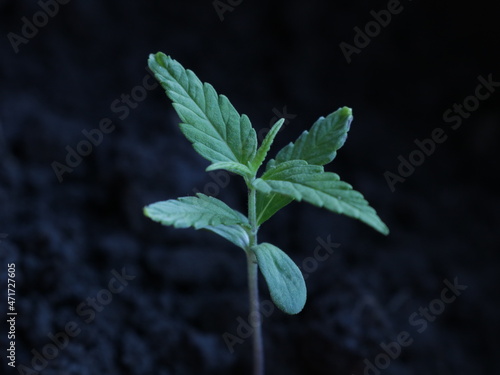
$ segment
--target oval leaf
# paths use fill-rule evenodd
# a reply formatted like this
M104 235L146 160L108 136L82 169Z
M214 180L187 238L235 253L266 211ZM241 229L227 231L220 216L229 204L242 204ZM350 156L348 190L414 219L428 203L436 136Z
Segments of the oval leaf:
M256 256L258 264L268 286L270 293L272 299L278 308L284 312L290 314L297 314L302 310L305 304L307 294L305 282L302 273L295 263L282 250L271 244L267 243L263 243L251 248Z

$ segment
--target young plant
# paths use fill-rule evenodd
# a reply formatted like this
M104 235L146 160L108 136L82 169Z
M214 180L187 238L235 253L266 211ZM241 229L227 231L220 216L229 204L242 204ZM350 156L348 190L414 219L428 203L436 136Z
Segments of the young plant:
M334 173L324 171L323 166L334 159L337 151L345 142L352 118L351 108L343 107L325 117L320 117L309 131L304 131L298 139L278 152L275 158L268 161L262 174L257 175L277 134L284 123L284 119L278 120L258 147L256 133L247 115L240 115L225 96L219 95L210 84L201 82L192 71L184 69L180 63L162 53L156 53L149 56L149 67L164 88L182 122L179 127L198 153L212 163L205 170L223 169L243 177L248 189L248 211L247 216L231 208L219 199L201 194L158 202L144 207L144 214L155 221L178 228L206 229L223 237L244 250L247 260L251 316L260 319L258 289L258 268L263 274L272 299L278 308L289 314L298 314L306 303L306 287L302 273L293 261L280 249L269 243L258 243L257 234L260 226L282 208L294 200L306 202L360 220L383 234L388 234L389 230L363 196ZM264 363L261 322L256 320L253 338L254 375L264 374Z

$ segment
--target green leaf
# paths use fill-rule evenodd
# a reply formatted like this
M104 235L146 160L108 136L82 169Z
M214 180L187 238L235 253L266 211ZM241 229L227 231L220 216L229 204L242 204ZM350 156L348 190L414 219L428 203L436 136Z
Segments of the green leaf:
M343 107L325 117L321 117L314 123L309 132L305 130L295 143L291 143L283 148L276 156L275 160L271 161L269 167L291 160L306 160L309 164L320 165L324 165L330 162L335 158L337 150L342 147L345 142L353 118L351 109L347 107Z
M284 123L285 119L279 119L273 126L267 134L258 150L257 151L255 156L250 163L250 167L255 174L261 165L265 159L270 148L273 142L275 137L281 128Z
M342 147L345 142L352 120L352 110L347 107L343 107L325 117L320 117L313 125L309 131L304 131L295 143L291 143L278 152L276 159L272 159L267 163L266 170L270 170L273 167L281 163L292 160L305 160L307 163L315 165L324 165L330 162L335 158L337 150ZM258 193L256 198L257 206L257 216L259 219L259 225L266 221L282 208L294 200L277 193L268 194Z
M218 225L216 226L208 226L204 228L217 234L228 240L237 246L241 248L246 251L249 245L249 237L247 232L242 226L238 225Z
M248 167L242 164L233 162L218 162L212 164L206 168L206 172L219 169L223 169L242 176L244 177L248 177L252 176L252 173Z
M345 182L341 181L337 174L329 172L324 172L322 166L310 165L301 159L282 163L264 173L262 178L256 179L253 184L255 188L265 194L276 193L284 195L299 201L303 200L319 207L323 207L333 212L346 215L359 220L370 226L383 234L388 234L389 230L364 198L362 194L352 189L352 186Z
M257 260L260 269L265 279L269 289L271 297L277 307L286 313L291 314L297 314L302 310L306 302L307 294L305 282L302 273L295 263L281 250L272 244L266 243L262 243L252 248Z
M218 199L199 193L193 196L158 202L149 205L144 208L144 214L153 220L160 223L178 228L183 228L192 227L196 229L205 228L209 226L227 225L248 224L247 218L242 214L234 210Z
M255 131L246 115L240 115L225 96L219 95L209 83L202 83L192 71L184 69L182 65L170 57L162 53L157 53L149 57L149 67L164 88L182 122L180 126L182 132L192 143L196 151L213 163L222 162L234 162L246 165L248 161L253 159L256 151L257 140Z

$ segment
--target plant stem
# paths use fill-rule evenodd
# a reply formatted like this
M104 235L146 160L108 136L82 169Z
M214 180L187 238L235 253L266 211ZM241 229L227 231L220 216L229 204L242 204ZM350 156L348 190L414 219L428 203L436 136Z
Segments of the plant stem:
M247 260L248 278L249 294L250 312L249 316L251 325L254 329L253 338L253 375L264 375L264 355L262 333L262 323L260 311L260 306L258 284L258 265L254 254L251 249L253 246L257 245L257 235L258 227L256 217L256 190L252 187L250 182L249 187L248 216L251 229L249 247L247 250Z
M256 189L252 186L250 181L249 185L249 189L248 210L248 217L251 228L250 244L250 248L251 247L257 244L257 233L258 229L256 215Z
M254 332L252 337L253 343L253 375L264 375L264 356L262 334L261 324L262 325L261 320L258 285L258 266L255 262L255 257L252 253L248 253L247 257L248 263L248 278L249 288L250 310L250 315L249 313L251 327L254 327Z

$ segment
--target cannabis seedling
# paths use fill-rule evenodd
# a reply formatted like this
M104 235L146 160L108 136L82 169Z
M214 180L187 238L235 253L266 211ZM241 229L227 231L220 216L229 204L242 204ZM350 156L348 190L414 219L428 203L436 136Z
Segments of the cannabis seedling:
M257 236L259 227L279 210L294 200L307 202L334 212L358 219L384 234L388 234L388 229L361 194L353 189L348 183L341 181L337 174L324 171L323 166L334 159L337 151L345 142L352 118L351 108L343 107L325 117L321 117L293 143L288 144L272 159L267 162L264 172L258 178L257 173L263 163L276 135L284 123L284 119L277 120L258 148L255 130L246 115L240 115L225 96L219 95L210 84L201 82L194 73L163 53L157 53L149 56L149 67L164 88L182 122L179 127L198 153L211 162L206 171L223 169L243 177L248 189L248 216L231 208L219 199L202 194L154 203L143 208L145 215L155 221L178 228L206 229L220 235L245 251L247 258L251 316L260 319L257 276L259 268L268 286L272 300L284 313L295 314L303 309L306 299L306 286L301 272L294 262L280 249L269 243L258 243ZM264 367L261 322L256 320L253 341L254 375L262 375Z

